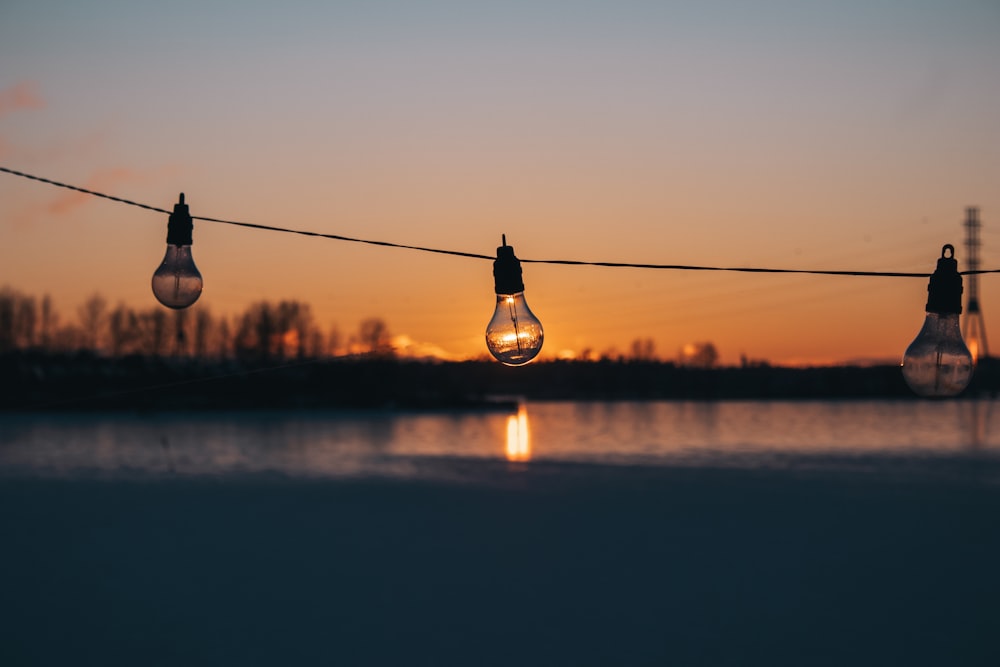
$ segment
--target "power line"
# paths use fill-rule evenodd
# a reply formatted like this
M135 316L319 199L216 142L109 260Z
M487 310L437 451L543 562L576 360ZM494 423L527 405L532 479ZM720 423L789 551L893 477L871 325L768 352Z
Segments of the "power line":
M929 273L870 271L793 269L757 267L727 267L669 264L616 262L552 259L530 259L520 258L521 263L528 263L573 266L586 266L664 270L791 274L835 276L929 278ZM494 256L475 253L381 241L252 223L199 216L191 216L200 221L341 241L476 259L495 260ZM128 205L169 215L171 211L146 204L0 166L0 172ZM984 270L961 271L962 275L1000 273L1000 269Z
M76 186L25 173L15 170L0 166L0 171L28 179L94 196L157 212L169 214L171 212L164 209L117 197Z
M215 223L315 237L387 247L391 247L480 259L496 259L491 256L479 254L400 244L389 242L362 239L333 234L329 234L244 222L197 216L191 216L193 219ZM29 174L1 166L0 171L24 178L129 205L165 214L171 214L168 210L76 186Z

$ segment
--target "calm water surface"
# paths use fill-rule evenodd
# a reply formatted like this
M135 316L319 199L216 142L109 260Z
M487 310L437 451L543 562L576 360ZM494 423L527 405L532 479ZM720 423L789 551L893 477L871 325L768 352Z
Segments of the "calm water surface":
M0 665L389 665L480 666L627 665L1000 666L997 632L1000 591L1000 413L990 401L787 402L527 403L515 412L341 413L292 412L0 415Z
M441 413L333 412L105 414L26 414L0 416L0 470L6 474L47 475L105 474L179 474L202 475L274 472L296 476L420 475L424 465L441 460L508 460L525 466L535 462L579 462L630 465L697 465L733 463L756 465L789 456L819 460L823 457L971 455L993 457L1000 451L1000 411L992 400L933 401L897 401L785 402L712 402L526 403L514 414L494 411Z

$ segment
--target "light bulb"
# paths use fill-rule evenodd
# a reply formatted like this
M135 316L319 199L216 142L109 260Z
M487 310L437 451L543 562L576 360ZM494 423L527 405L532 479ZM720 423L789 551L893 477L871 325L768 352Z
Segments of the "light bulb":
M515 256L513 247L507 246L505 236L502 236L502 246L497 249L497 258L494 263L495 290L497 298L495 311L486 329L486 341L489 351L498 361L510 366L519 366L527 363L536 357L542 347L544 334L541 324L529 308L524 296L524 288L520 263Z
M192 241L193 221L184 200L184 194L180 193L180 198L169 218L166 253L162 262L152 277L152 287L154 295L162 305L175 309L183 309L193 304L200 297L203 287L203 279L193 260L191 249Z
M907 383L914 392L921 396L934 397L954 396L963 391L970 381L974 370L973 358L962 337L959 325L959 315L961 311L962 279L957 269L953 246L945 245L935 271L929 282L925 321L918 335L905 351L902 362L902 372Z

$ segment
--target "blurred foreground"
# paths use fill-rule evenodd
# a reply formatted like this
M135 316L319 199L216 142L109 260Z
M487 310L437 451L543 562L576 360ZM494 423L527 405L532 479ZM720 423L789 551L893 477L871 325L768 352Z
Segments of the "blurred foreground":
M415 479L302 480L274 474L193 478L72 479L0 477L1 665L243 665L310 664L379 665L888 665L1000 665L999 567L1000 466L992 459L851 460L840 466L791 465L786 469L608 467L572 464L429 459L433 472Z

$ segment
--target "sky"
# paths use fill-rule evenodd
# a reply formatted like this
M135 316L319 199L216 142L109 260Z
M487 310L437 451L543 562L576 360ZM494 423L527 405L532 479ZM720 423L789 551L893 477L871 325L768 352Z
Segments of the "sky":
M3 0L0 11L0 165L169 209L184 191L191 214L491 255L504 234L521 258L722 266L931 272L945 242L954 244L962 263L965 207L980 208L983 268L1000 268L1000 2L992 0L705 1L529 1L187 2ZM726 365L746 357L796 365L899 358L922 324L927 282L922 279L729 274L524 264L525 298L546 329L542 360L629 347L634 338L651 339L665 358L692 341L713 341ZM382 317L393 332L458 358L480 355L495 300L490 262L195 222L193 252L206 284L197 308L225 316L261 300L299 299L311 304L318 323L349 333L366 317ZM166 216L0 174L0 283L34 295L49 294L66 314L93 293L143 309L156 305L148 283L165 250ZM980 278L982 314L1000 346L1000 275Z

